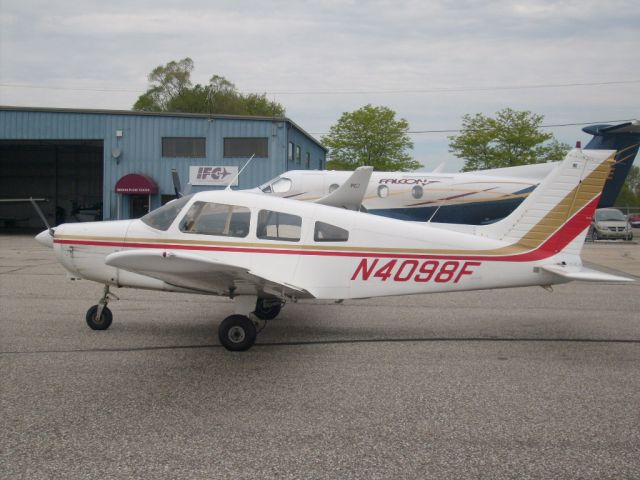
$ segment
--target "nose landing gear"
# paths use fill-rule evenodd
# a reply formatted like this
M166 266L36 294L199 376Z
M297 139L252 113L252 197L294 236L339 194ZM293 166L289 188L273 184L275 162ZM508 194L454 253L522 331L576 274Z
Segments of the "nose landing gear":
M119 299L117 296L109 291L109 285L105 285L104 292L102 297L97 304L89 308L86 315L86 321L89 327L94 330L105 330L109 328L112 322L113 316L111 311L107 306L107 304L111 298Z

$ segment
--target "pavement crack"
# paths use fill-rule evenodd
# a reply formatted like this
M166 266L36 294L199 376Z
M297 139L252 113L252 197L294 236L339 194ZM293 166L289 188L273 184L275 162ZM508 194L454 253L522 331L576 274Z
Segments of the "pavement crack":
M588 338L519 338L479 337L424 337L422 338L385 338L363 339L344 339L274 342L256 343L252 348L260 348L290 346L334 345L353 344L406 343L444 342L451 343L458 342L462 343L483 342L514 342L527 343L531 342L542 343L546 342L561 343L586 343L605 344L609 343L626 344L640 344L640 339L610 339ZM65 353L97 353L130 352L166 350L180 350L214 348L222 348L221 344L198 344L196 345L177 345L103 348L83 349L71 349L19 351L1 351L0 355L31 355Z

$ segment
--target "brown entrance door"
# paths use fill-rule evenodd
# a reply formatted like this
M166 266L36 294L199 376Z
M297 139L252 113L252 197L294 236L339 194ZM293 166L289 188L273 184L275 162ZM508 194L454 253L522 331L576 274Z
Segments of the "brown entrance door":
M139 218L145 215L149 210L149 195L130 195L130 218Z

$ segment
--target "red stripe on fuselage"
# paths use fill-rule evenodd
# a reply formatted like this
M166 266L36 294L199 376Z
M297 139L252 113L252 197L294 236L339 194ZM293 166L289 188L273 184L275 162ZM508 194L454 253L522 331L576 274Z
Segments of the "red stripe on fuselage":
M126 248L144 248L170 250L186 250L220 252L251 253L289 255L309 255L313 256L391 258L422 259L474 260L523 262L540 260L555 255L563 249L589 226L600 196L598 195L539 246L532 250L523 253L499 255L486 255L469 253L463 254L418 254L395 252L341 251L334 251L276 248L216 246L175 244L146 243L114 241L59 239L53 243L69 245L79 245Z

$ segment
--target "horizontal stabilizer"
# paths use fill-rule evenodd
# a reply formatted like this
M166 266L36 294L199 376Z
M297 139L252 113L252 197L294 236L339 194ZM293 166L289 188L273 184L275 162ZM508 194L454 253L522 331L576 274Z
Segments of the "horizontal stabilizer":
M629 278L610 274L587 268L580 266L551 265L539 267L543 270L570 280L588 281L595 282L630 282L635 280Z
M373 167L367 166L363 166L357 168L349 178L337 189L323 197L315 201L315 203L358 211L361 206L373 171Z

